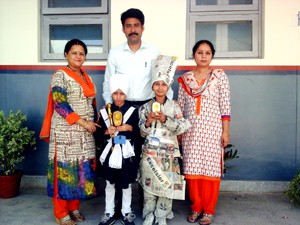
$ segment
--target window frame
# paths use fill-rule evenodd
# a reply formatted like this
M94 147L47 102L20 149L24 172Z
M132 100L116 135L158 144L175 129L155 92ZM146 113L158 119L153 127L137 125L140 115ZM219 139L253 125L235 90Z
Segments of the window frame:
M259 10L259 0L252 0L253 2L253 4L245 5L247 4L241 5L237 5L239 4L233 5L204 5L202 6L196 5L196 0L188 0L191 2L190 7L190 11L193 12L199 12L204 11L202 12L213 11L235 11L254 10Z
M41 0L42 2L42 14L83 14L98 13L96 14L103 13L108 13L108 0L102 0L102 6L100 7L77 7L59 8L52 8L48 7L48 4L49 0Z
M186 59L193 59L192 52L193 47L196 42L195 38L196 30L196 22L217 22L224 23L243 21L252 21L252 51L232 51L222 52L217 50L214 58L224 58L228 59L233 58L262 58L262 25L261 18L262 6L261 1L253 0L253 4L249 7L245 6L244 8L239 5L233 9L227 7L223 8L223 6L219 7L213 6L201 6L204 8L198 7L192 9L192 6L195 6L196 0L187 0L187 9L189 9L187 13L186 54ZM220 41L217 37L217 42ZM242 8L244 10L238 10Z
M102 53L92 53L88 51L87 55L86 60L96 60L107 59L110 45L109 39L110 37L110 33L108 5L108 0L102 0L102 7L84 7L76 8L72 7L64 8L48 8L48 0L42 0L41 9L41 54L41 61L58 61L65 60L63 53L50 53L50 29L51 25L86 25L101 24L103 33L102 40ZM88 49L89 49L89 44L85 43Z

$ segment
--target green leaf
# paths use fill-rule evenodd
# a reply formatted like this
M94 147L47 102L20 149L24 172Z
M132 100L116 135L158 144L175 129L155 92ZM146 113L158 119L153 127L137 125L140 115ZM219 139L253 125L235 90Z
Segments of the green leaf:
M290 182L288 186L288 188L286 192L285 193L289 198L291 203L293 203L295 205L300 206L300 169L297 170L299 171L295 176Z
M0 111L0 164L3 170L5 175L9 175L14 173L16 167L19 163L23 161L25 157L23 156L24 151L30 147L36 145L36 140L34 136L35 132L27 129L29 128L24 125L27 120L26 115L22 114L20 110L15 112L10 111L8 115L6 116L3 111Z

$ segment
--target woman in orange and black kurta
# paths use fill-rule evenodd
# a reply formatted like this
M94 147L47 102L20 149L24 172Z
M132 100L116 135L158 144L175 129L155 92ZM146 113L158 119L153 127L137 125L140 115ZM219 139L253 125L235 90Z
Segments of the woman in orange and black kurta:
M54 215L57 223L64 225L73 225L84 220L83 215L79 212L80 200L95 196L96 193L94 184L95 172L95 143L93 133L96 129L97 123L95 123L96 117L96 89L91 79L81 67L85 60L87 52L87 47L83 42L77 39L73 39L66 44L64 51L65 57L68 63L67 67L62 68L56 71L52 77L47 109L40 137L50 142L49 147L48 183L47 186L48 196L53 197L54 211Z
M190 199L192 203L191 208L191 214L186 218L189 222L194 223L200 218L200 225L212 223L218 196L223 166L223 157L224 147L229 144L230 137L229 132L230 110L230 91L228 78L222 69L211 69L210 63L214 55L215 50L211 42L203 40L196 43L193 49L193 56L197 66L191 71L185 73L178 78L179 84L178 102L183 112L184 117L190 120L192 125L188 132L182 134L183 168L183 172L187 181Z

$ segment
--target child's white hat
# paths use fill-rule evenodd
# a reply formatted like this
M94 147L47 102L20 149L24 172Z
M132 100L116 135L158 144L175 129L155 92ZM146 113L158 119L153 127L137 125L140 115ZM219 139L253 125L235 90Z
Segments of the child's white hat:
M177 57L175 56L159 55L153 66L152 73L152 87L155 81L164 81L169 87L173 82L173 78L175 74L177 65Z
M110 78L110 92L111 94L118 90L118 89L122 90L123 93L127 96L129 92L129 83L128 76L124 74L112 74Z

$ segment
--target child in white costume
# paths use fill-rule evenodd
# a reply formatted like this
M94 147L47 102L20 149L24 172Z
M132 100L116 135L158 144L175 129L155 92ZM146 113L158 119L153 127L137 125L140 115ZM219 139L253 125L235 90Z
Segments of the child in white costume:
M146 137L142 150L142 158L140 164L140 176L139 181L144 190L144 197L143 218L145 219L143 225L152 225L154 221L160 225L166 225L166 218L170 219L174 217L172 210L172 205L173 199L179 199L175 192L181 190L185 190L183 177L180 173L180 168L178 158L181 157L177 140L177 136L185 132L189 129L190 125L189 121L183 118L179 105L173 100L167 99L166 94L172 83L176 67L176 58L167 56L159 56L152 77L152 88L155 94L154 98L139 108L139 125L142 137Z
M111 225L115 223L114 212L115 214L115 189L118 188L122 189L122 207L121 211L123 216L122 220L122 224L127 225L135 225L133 221L135 217L131 210L132 193L131 184L136 181L139 158L135 151L135 139L139 136L138 121L138 111L127 102L125 100L129 90L128 79L126 75L116 74L111 76L110 81L110 90L112 95L113 103L109 106L100 110L100 118L98 124L102 127L97 129L97 131L95 135L97 139L105 139L107 140L100 157L100 161L102 165L101 170L101 174L106 181L105 196L105 212L99 225Z

